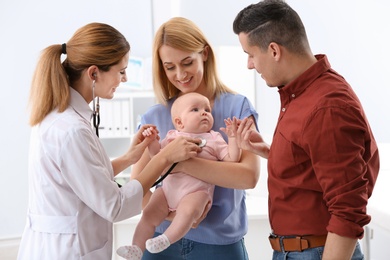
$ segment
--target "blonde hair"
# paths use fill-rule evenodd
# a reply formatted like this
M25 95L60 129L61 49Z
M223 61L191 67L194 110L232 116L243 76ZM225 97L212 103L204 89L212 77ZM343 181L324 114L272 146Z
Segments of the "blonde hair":
M158 101L163 104L166 104L167 100L179 94L180 92L169 80L167 77L159 55L159 51L162 46L166 45L179 50L199 53L203 51L206 46L208 46L208 57L204 64L204 80L207 87L208 95L217 97L222 93L226 92L235 93L230 89L219 79L216 67L216 60L213 50L201 30L191 21L182 17L174 17L169 20L160 26L155 35L152 53L152 63L153 85L155 94Z
M130 50L130 45L123 35L117 30L109 25L101 23L90 23L78 29L69 41L65 44L55 44L45 48L42 52L33 76L30 92L29 104L31 110L29 122L31 126L38 124L53 110L57 108L59 112L62 112L68 107L70 99L70 86L81 77L82 72L87 68L95 64L100 70L107 71L114 65L118 64L121 60ZM65 60L61 64L61 53L67 55Z

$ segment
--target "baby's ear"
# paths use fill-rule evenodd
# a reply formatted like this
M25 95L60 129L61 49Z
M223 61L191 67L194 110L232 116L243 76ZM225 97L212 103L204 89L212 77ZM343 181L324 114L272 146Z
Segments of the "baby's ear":
M184 126L180 117L175 117L174 119L174 123L175 127L177 130L181 130Z

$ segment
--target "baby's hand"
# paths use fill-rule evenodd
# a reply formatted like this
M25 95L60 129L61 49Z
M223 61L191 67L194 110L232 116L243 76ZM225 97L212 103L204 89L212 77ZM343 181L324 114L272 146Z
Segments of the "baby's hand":
M145 137L157 138L158 134L158 130L154 127L152 126L153 127L149 127L143 130L142 135Z
M224 132L228 137L229 138L234 138L236 136L238 125L238 121L234 116L233 120L230 118L224 119L225 124L226 126L226 128L220 128L220 130Z

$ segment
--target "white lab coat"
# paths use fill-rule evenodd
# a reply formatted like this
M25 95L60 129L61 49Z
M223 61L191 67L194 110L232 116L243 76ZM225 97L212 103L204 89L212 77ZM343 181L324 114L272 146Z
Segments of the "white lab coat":
M138 181L134 180L119 188L113 180L113 171L111 163L100 142L91 127L90 120L92 111L86 102L76 91L71 88L71 104L63 113L53 112L48 115L40 125L33 127L31 137L29 165L29 205L26 225L19 250L18 259L39 260L46 260L61 259L68 260L79 259L88 260L111 259L112 253L112 222L120 221L140 213L143 193L142 186Z

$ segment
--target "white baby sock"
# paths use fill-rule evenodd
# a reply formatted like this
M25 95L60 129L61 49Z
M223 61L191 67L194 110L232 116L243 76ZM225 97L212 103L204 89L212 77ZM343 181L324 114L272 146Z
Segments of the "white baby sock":
M118 255L128 260L141 260L143 253L141 249L137 246L136 245L133 245L129 246L123 246L118 248L116 252L117 252Z
M147 250L151 253L158 253L164 250L170 246L170 244L169 240L164 233L161 235L154 238L148 239L146 242L146 246Z

